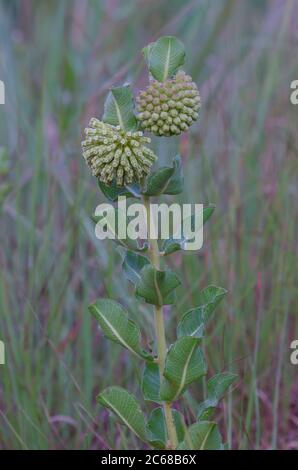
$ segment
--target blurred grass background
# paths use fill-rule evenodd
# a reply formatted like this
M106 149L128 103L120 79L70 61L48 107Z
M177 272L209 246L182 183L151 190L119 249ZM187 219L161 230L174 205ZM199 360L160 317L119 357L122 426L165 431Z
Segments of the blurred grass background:
M154 143L162 163L169 162L178 150L183 155L185 174L184 202L216 203L217 208L205 232L204 248L197 254L172 256L170 263L183 275L184 287L178 294L178 303L167 315L169 341L173 339L177 318L188 308L195 306L199 289L213 283L227 288L230 292L213 319L205 344L210 374L225 369L239 373L238 384L221 406L217 418L230 448L250 449L267 448L298 449L298 369L290 363L290 341L298 337L297 304L297 201L298 109L289 103L290 82L297 78L298 4L291 0L224 0L220 1L152 0L74 0L70 1L0 0L0 78L6 85L6 105L0 107L0 145L6 147L9 158L9 174L0 176L2 182L13 187L1 206L0 261L0 338L6 345L6 366L0 366L0 449L37 449L138 448L141 444L125 429L110 421L107 413L95 404L95 395L105 386L117 383L138 394L140 363L119 347L104 340L87 311L88 304L99 296L110 296L125 304L147 334L153 330L151 307L136 301L121 271L120 258L113 244L96 240L89 216L104 199L81 156L80 145L82 131L91 116L101 117L105 95L110 87L130 80L135 90L147 83L147 74L140 51L149 42L165 34L177 35L185 44L187 53L186 69L198 84L203 99L199 123L180 140L155 139ZM204 391L197 385L184 400L184 409L191 420Z

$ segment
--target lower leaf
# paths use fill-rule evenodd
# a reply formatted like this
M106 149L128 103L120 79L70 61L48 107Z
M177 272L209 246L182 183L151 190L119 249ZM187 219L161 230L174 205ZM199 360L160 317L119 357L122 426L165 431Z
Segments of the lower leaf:
M216 423L205 421L201 421L203 422L193 424L186 432L186 435L184 440L178 447L179 450L222 450L223 446L221 436Z
M119 419L125 425L144 442L147 441L145 417L141 410L139 405L135 397L124 389L117 386L110 386L97 396L97 401L104 406L112 411Z
M206 374L207 369L203 354L201 350L198 347L200 341L198 338L190 337L182 337L175 342L170 348L167 355L165 364L164 375L165 378L161 385L160 396L163 401L174 401L183 393L189 384Z
M166 448L168 437L166 423L163 408L160 407L153 410L150 415L147 425L147 436L148 440L153 447L160 449ZM177 435L178 443L182 442L184 438L185 432L185 428L183 416L176 410L172 410L172 413Z

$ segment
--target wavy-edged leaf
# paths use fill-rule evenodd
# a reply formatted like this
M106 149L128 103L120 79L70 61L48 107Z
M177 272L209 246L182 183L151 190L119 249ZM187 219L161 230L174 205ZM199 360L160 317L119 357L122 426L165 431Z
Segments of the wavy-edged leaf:
M201 307L203 307L204 311L205 321L209 320L211 315L215 309L227 293L226 289L214 285L210 285L202 290L199 294L198 302Z
M155 79L161 82L173 76L184 63L185 59L185 51L184 46L181 41L174 37L170 36L165 36L160 38L155 42L148 45L143 51L149 70Z
M150 264L149 260L145 257L135 253L132 251L126 251L126 252L122 266L124 272L129 281L136 285L141 278L141 274L140 273L142 269L145 265Z
M219 401L223 396L229 387L234 383L237 378L237 375L229 372L225 372L217 374L208 380L207 384L207 388L208 396L215 398Z
M113 181L112 185L107 185L102 182L98 179L98 185L102 192L107 198L108 199L113 202L117 201L118 197L121 196L126 196L127 198L131 197L139 199L141 196L141 190L139 184L136 183L131 185L126 185L123 187L119 187L117 186L115 181Z
M89 311L97 320L103 332L107 338L121 345L136 355L146 360L153 360L152 356L141 348L140 343L140 331L137 325L133 321L128 318L127 313L119 303L110 299L99 299L93 304L89 306Z
M174 172L174 167L160 167L158 170L150 174L147 180L146 188L143 193L144 195L149 196L157 196L163 193L166 189L171 177Z
M163 408L159 407L153 410L150 415L147 424L147 435L148 440L152 446L158 449L165 449L168 437L164 412ZM182 442L184 438L185 430L184 421L182 415L176 410L172 410L173 419L176 429L178 443Z
M134 131L137 127L137 120L134 113L134 107L133 94L128 84L123 86L117 87L112 88L109 92L105 102L104 109L103 121L114 126L120 126L123 130L128 131Z
M177 330L177 337L190 336L201 338L204 336L205 328L207 322L210 318L211 315L219 303L228 292L223 288L211 285L206 288L200 293L199 297L199 301L201 305L186 312L182 317L178 325Z
M211 418L220 400L228 389L235 381L237 379L237 375L229 372L224 372L216 375L209 379L207 383L207 398L203 402L199 404L197 412L197 419L205 420Z
M207 369L204 357L202 351L198 348L200 341L198 338L188 337L184 337L177 340L170 348L167 354L165 364L165 368L163 373L165 378L161 385L160 396L163 401L174 401L184 392L186 387L191 383L206 374Z
M174 171L164 191L163 190L163 194L171 195L175 195L179 194L183 192L184 180L184 176L183 172L182 161L180 155L176 155L173 159L173 163Z
M160 378L159 367L157 363L151 362L147 362L144 367L142 378L141 387L142 392L143 396L146 401L151 401L157 403L161 403L160 396Z
M150 174L146 182L146 186L143 192L144 195L149 196L157 196L163 194L173 195L181 193L183 190L183 176L181 158L178 154L177 156L173 158L173 163L172 167L161 167L156 171Z
M145 299L145 302L159 306L173 304L175 301L175 294L174 289L181 284L177 274L168 269L164 271L160 271L156 269L150 264L143 267L140 273L141 274L141 278L136 285L136 295Z
M169 255L177 251L182 250L187 250L187 245L188 239L184 236L180 237L178 232L173 234L171 237L164 241L162 248L164 255ZM208 205L203 208L203 226L211 216L215 209L215 205ZM195 217L193 214L190 218L191 229L194 230Z
M222 450L223 446L221 436L216 423L205 421L201 421L203 422L192 424L194 425L190 426L187 432L187 438L178 446L178 450Z
M97 396L97 401L104 406L110 409L120 420L124 424L143 441L147 442L146 429L146 422L145 417L135 397L124 389L117 386L111 386L106 389Z

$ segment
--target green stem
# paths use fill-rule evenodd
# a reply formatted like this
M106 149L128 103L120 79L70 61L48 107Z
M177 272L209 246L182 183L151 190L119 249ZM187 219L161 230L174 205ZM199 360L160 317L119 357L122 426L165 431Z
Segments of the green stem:
M160 377L160 381L162 382L167 350L164 321L162 306L155 306L155 325L157 340L157 345L158 361ZM150 237L150 226L153 222L150 215L150 197L144 195L143 201L147 216L147 227L150 259L152 264L156 269L160 270L160 258L157 240ZM172 412L171 403L164 402L163 405L169 443L168 447L172 449L176 448L178 444L177 435Z

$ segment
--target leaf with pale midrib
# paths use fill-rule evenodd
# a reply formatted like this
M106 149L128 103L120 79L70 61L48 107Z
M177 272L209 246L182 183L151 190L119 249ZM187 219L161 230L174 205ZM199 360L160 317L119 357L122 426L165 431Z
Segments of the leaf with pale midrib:
M157 403L161 402L159 393L160 391L160 375L159 368L158 364L151 362L147 362L144 367L141 386L143 396L146 401L151 401Z
M197 412L197 419L203 420L211 418L215 410L218 405L220 400L228 389L235 381L238 375L227 372L223 372L216 375L209 379L207 383L207 398L203 402L199 404Z
M114 126L120 126L123 130L128 131L132 131L136 130L137 126L137 120L134 113L134 108L133 95L129 85L123 85L125 86L115 87L111 89L107 97L105 102L104 109L103 121Z
M184 235L180 236L178 232L172 234L169 238L164 241L162 248L164 255L169 255L177 251L182 250L186 250L186 246L187 240ZM215 206L211 204L204 207L203 210L203 226L211 216L214 211ZM195 216L193 215L183 220L183 224L190 218L190 224L192 231L194 228ZM182 228L180 228L179 232L182 233Z
M151 445L156 448L160 449L164 449L168 440L167 430L163 408L159 407L153 410L150 415L148 420L147 427L147 431L148 439ZM179 443L183 441L185 432L185 427L183 417L177 410L172 410L172 414L176 430L178 442Z
M183 175L181 162L181 158L178 154L173 160L173 167L161 167L156 171L150 174L147 179L146 186L143 192L144 195L149 196L157 196L161 194L175 195L181 193L183 190Z
M110 409L120 420L124 424L143 441L147 442L146 429L146 423L144 415L135 397L124 389L117 386L111 386L106 389L97 396L97 401L104 406Z
M178 450L221 450L223 447L221 437L216 423L212 422L202 421L202 422L194 424L187 430L185 440L178 446Z
M201 338L204 336L205 328L206 324L210 318L213 312L217 306L227 293L227 291L223 288L211 285L201 291L199 295L199 306L188 311L183 315L178 325L177 330L177 337L190 336Z
M121 345L137 356L149 361L153 360L152 356L141 348L140 343L140 331L137 325L133 321L128 318L127 313L120 304L110 299L99 299L93 304L89 306L89 310L98 322L103 332L107 338Z
M184 63L185 59L185 50L181 41L171 36L165 36L160 38L155 42L148 45L143 51L149 70L155 79L161 82L173 76Z
M181 284L179 278L175 273L168 269L164 271L157 270L150 264L143 267L140 273L141 277L136 286L136 295L145 299L146 302L152 304L160 306L165 305L173 304L176 298L174 290L177 287Z
M145 265L149 264L149 260L145 257L128 250L125 255L124 260L122 266L124 272L129 281L133 283L133 284L137 284L140 279L141 279L141 275L140 273L142 269Z
M164 373L163 374L165 378L161 385L160 396L162 400L170 402L176 400L185 390L189 384L205 375L207 370L206 365L202 351L198 348L200 341L198 338L184 337L177 340L170 348L166 357Z

